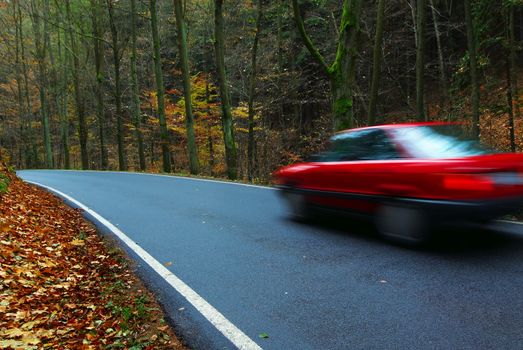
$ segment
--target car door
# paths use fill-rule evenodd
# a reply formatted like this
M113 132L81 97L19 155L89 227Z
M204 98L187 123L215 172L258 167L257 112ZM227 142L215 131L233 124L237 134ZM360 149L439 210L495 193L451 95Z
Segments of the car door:
M309 186L323 193L313 198L316 203L329 206L341 207L363 211L371 211L375 202L372 197L380 194L380 188L390 174L396 166L394 161L401 158L398 151L384 130L377 128L358 130L338 134L331 138L330 147L318 158L317 166L311 174Z

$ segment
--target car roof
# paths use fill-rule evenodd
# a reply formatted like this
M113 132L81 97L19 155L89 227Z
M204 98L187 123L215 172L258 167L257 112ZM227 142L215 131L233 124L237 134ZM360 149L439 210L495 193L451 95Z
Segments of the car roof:
M394 129L408 127L426 126L449 125L457 125L462 124L457 122L413 122L409 123L387 124L371 126L356 128L343 130L335 133L336 134L340 134L350 132L366 130L379 129Z

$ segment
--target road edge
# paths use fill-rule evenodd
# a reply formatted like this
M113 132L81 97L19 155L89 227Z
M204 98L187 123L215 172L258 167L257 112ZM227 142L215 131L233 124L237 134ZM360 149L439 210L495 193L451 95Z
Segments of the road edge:
M69 206L81 209L87 214L90 221L94 221L96 226L101 226L117 238L124 244L147 265L164 281L169 285L188 302L220 333L237 348L243 350L263 350L260 346L244 333L195 291L142 248L138 244L133 241L122 231L102 216L79 201L68 195L51 187L33 181L23 180L26 182L44 189L56 195L64 200Z

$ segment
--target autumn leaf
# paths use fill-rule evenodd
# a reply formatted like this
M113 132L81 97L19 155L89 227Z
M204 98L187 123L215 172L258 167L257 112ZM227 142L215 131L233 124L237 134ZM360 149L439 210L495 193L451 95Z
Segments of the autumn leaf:
M80 239L75 239L71 241L70 244L76 246L83 246L85 245L85 241Z
M27 334L27 332L21 329L17 328L12 328L14 329L3 330L5 331L0 332L0 335L10 338L15 338L23 336Z
M10 180L9 192L1 194L0 207L0 349L53 349L68 348L74 349L131 348L134 343L145 349L183 349L182 345L177 343L171 329L163 323L163 316L159 307L131 271L122 253L117 249L111 248L111 253L92 225L83 218L79 210L68 207L57 197L21 181L12 173L6 173ZM136 300L140 300L142 310L149 310L140 314ZM169 340L164 339L163 334L169 334ZM146 343L140 343L139 339L146 339ZM88 244L90 249L81 249ZM157 341L151 340L155 334ZM0 162L0 175L3 168ZM157 329L165 326L162 332Z

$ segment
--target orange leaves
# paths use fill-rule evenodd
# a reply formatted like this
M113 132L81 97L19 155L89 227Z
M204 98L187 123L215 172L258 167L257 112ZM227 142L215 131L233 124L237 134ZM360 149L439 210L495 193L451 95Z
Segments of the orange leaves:
M180 90L174 88L166 90L166 94L173 95L175 95L182 96L183 94Z
M141 319L135 317L136 311L127 316L120 310L134 310L134 300L151 299L137 279L132 275L125 261L116 250L110 254L93 227L82 218L80 211L69 208L54 196L22 182L6 172L11 179L8 192L3 195L0 204L0 348L27 349L53 348L96 349L108 347L128 348L133 344L142 344L143 349L181 348L174 345L174 336L169 328L161 332L156 329L162 326L162 315L159 311L152 311ZM158 306L147 300L145 309L157 310ZM154 335L158 339L153 342L149 339Z

